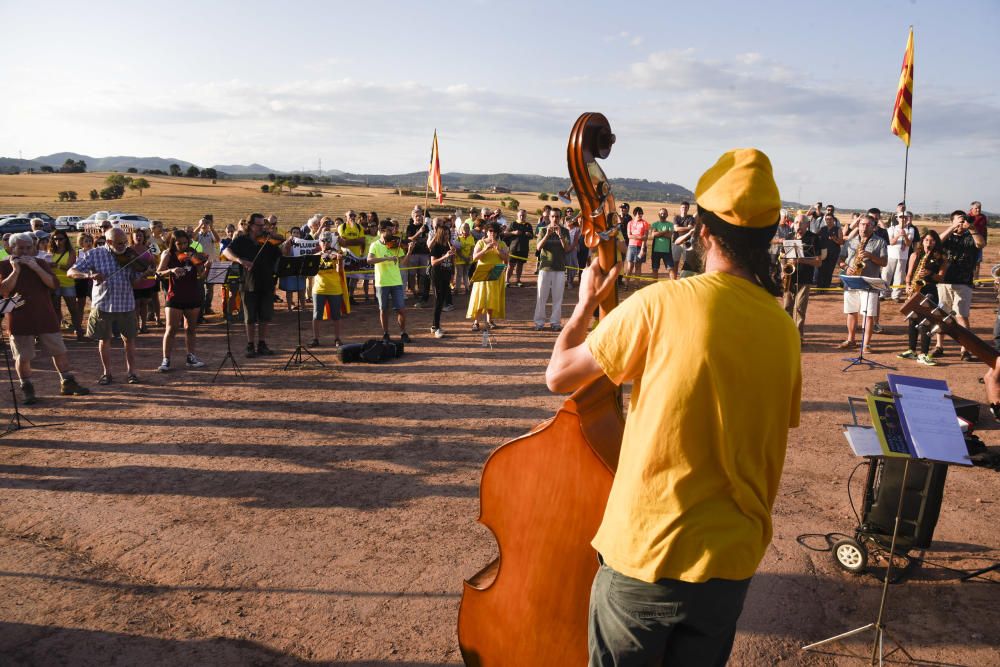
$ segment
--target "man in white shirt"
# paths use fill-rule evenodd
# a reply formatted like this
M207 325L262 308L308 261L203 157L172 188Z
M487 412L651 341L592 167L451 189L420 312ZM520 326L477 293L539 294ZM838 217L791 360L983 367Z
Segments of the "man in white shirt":
M883 297L890 297L897 302L901 300L904 289L900 286L904 283L907 270L908 260L910 252L917 240L917 231L912 222L912 212L906 211L901 214L900 223L894 224L888 228L889 242L887 249L887 264L882 270L882 279L892 287L883 292Z

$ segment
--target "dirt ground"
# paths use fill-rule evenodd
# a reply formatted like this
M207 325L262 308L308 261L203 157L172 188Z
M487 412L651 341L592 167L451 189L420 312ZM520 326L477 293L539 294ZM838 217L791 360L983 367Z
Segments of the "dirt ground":
M41 428L17 431L0 439L0 663L6 665L250 664L459 665L455 625L463 581L494 557L497 545L477 521L480 468L491 450L552 415L562 399L547 393L542 375L555 335L530 329L534 289L509 290L510 309L494 350L484 349L464 319L464 295L443 318L448 337L435 341L428 332L431 310L410 310L413 343L402 360L383 365L340 365L328 345L316 352L325 365L282 371L295 343L295 315L280 309L270 341L276 357L244 359L242 333L234 329L234 351L246 378L241 383L228 366L211 382L225 351L225 329L216 316L199 331L200 354L210 364L205 370L155 374L161 329L139 338L142 385L125 385L120 348L116 352L115 384L99 388L96 346L68 341L80 379L95 391L86 398L59 398L55 373L47 361L36 372L36 387L44 401L23 411ZM849 420L845 400L885 376L876 370L842 371L844 354L831 347L845 336L839 294L814 295L806 335L801 426L790 433L787 462L775 511L775 536L750 590L730 664L737 665L860 665L868 644L856 638L821 653L801 653L800 646L875 620L881 584L874 575L852 576L834 566L825 533L851 533L855 522L848 500L848 476L856 463L839 426ZM954 569L971 570L1000 561L1000 475L988 469L951 468L929 562L891 590L887 619L891 632L920 662L956 665L1000 664L1000 608L995 585L1000 576L961 583ZM935 369L895 359L904 342L903 319L890 308L874 344L877 359L914 375L947 379L955 394L983 400L980 364L958 362L955 344ZM345 322L345 340L361 341L378 333L374 306L361 304ZM978 289L972 322L987 337L993 321L992 290ZM989 445L1000 444L1000 437L984 409L982 437ZM863 475L856 475L852 490L858 503ZM9 395L3 390L2 418L10 413ZM564 306L568 315L576 296L571 290Z

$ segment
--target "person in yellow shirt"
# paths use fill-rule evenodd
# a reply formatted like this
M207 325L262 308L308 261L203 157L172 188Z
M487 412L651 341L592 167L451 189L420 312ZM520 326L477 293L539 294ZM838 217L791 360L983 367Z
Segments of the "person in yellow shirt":
M314 279L312 288L313 298L313 315L312 324L313 338L308 347L315 347L319 345L320 322L324 319L332 320L335 335L334 346L341 347L341 316L350 313L350 303L343 298L346 288L346 278L344 273L341 254L334 251L335 239L333 233L329 231L321 232L319 239L321 260L318 273Z
M631 398L616 473L601 525L592 542L601 562L592 587L589 620L590 665L650 664L723 665L727 661L749 583L772 537L771 513L784 461L788 428L798 425L801 386L800 345L797 329L773 297L779 292L769 273L768 245L776 230L781 202L768 157L756 149L738 149L724 154L696 184L697 242L703 251L705 272L682 281L665 281L646 286L613 310L588 335L593 311L615 285L619 266L606 274L594 263L583 275L577 307L557 341L545 377L553 392L570 392L605 375L616 384L632 383Z

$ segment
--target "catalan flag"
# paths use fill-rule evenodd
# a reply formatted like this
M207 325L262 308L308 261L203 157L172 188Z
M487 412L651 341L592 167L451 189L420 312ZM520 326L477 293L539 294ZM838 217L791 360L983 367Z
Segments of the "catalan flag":
M913 30L911 26L903 60L897 93L894 106L891 124L891 132L896 135L909 147L912 116L913 75L914 71L914 41Z
M435 128L434 134L428 175L427 186L435 192L438 204L443 202L443 194L437 137Z

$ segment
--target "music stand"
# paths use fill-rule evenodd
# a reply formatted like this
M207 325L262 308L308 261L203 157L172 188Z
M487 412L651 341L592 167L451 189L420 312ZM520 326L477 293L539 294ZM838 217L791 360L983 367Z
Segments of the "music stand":
M216 263L209 267L205 280L207 284L224 284L230 296L239 288L240 273L237 264ZM216 381L223 367L227 362L231 363L234 373L241 381L245 378L232 352L231 345L230 316L230 305L227 301L225 307L224 320L225 324L227 352L221 361L213 378L212 383Z
M886 627L886 605L897 540L902 517L911 458L942 463L958 463L971 466L961 431L957 430L957 437L951 437L939 427L942 422L957 428L957 415L945 382L889 374L888 378L909 452L905 459L893 529L876 621L843 633L803 646L801 650L808 650L873 630L875 631L870 660L870 665L882 665L885 658L898 650L912 662L918 662L904 647L890 635ZM857 454L875 458L886 455L888 452L862 451L851 440L851 445ZM908 411L921 413L921 419L915 421L904 412L904 399L909 400L913 400ZM897 647L887 654L883 651L886 637ZM926 393L937 390L940 396L928 399ZM914 427L925 428L927 432L915 432Z
M864 357L864 350L867 333L869 315L868 311L871 303L872 293L880 293L885 284L881 279L874 279L861 276L850 276L842 273L839 277L845 288L865 292L863 312L859 312L862 316L862 334L859 355L855 357L843 358L843 360L851 362L841 371L845 372L855 366L864 365L869 369L878 368L895 371L894 367L886 365Z
M18 294L14 294L9 298L0 298L0 344L3 348L4 358L10 385L10 389L14 411L8 426L0 435L2 437L16 431L31 428L39 428L49 426L61 425L64 423L36 424L20 413L16 387L14 381L14 373L10 357L10 344L3 329L2 322L3 316L23 304L23 298Z
M277 266L276 273L279 278L290 277L312 277L317 275L319 271L320 255L314 254L296 256L281 256ZM302 303L296 312L297 326L297 339L298 343L282 370L287 371L292 365L300 366L309 361L302 355L306 355L325 369L325 364L316 357L313 353L303 346L301 335L301 321Z

